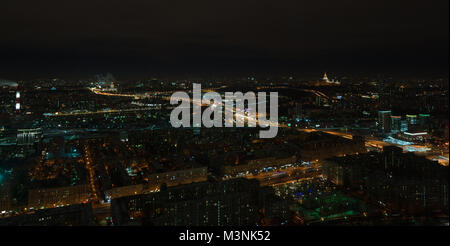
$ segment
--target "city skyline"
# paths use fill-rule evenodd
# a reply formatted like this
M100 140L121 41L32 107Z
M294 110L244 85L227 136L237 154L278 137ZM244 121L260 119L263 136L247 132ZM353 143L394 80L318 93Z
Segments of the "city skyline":
M448 76L449 0L385 0L358 1L354 0L283 1L255 0L208 1L204 0L110 0L48 1L2 0L0 18L0 227L43 226L107 227L103 231L130 239L136 236L121 232L126 225L138 237L181 243L189 241L214 245L223 242L269 241L278 244L281 237L302 243L303 231L308 238L362 242L351 237L351 232L336 230L338 238L323 232L316 238L308 233L310 227L449 227L449 80ZM404 235L390 229L405 245ZM386 234L377 232L377 237L387 242ZM435 237L425 233L418 233L430 239ZM97 238L113 238L94 233Z

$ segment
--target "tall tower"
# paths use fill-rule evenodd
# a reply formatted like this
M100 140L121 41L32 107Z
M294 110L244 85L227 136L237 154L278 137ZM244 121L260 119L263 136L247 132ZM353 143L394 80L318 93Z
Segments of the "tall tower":
M327 76L327 73L325 72L323 77L323 81L328 82L329 82L329 80Z
M20 94L19 85L16 90L16 102L15 107L17 115L18 114L20 114L21 105L20 102L21 92Z

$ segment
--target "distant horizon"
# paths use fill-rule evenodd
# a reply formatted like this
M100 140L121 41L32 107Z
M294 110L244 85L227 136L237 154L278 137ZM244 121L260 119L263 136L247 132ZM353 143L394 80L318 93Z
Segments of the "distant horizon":
M410 77L448 76L449 56L449 0L423 1L419 0L337 1L324 0L319 2L286 1L242 1L238 0L220 1L151 1L130 0L126 2L111 0L106 3L100 0L81 0L71 3L52 0L42 2L30 1L4 1L1 8L6 10L0 17L0 77L19 80L28 78L51 77L78 78L100 73L111 72L122 78L135 79L156 74L164 76L232 76L255 73L273 74L338 72L347 73L389 74Z
M308 72L275 72L271 73L267 72L239 72L226 74L221 72L199 73L170 73L166 72L132 73L115 72L111 70L109 71L102 71L98 72L73 74L69 73L54 73L44 74L22 75L14 75L16 74L4 75L0 74L0 81L7 81L11 82L52 79L57 78L63 80L74 80L74 81L91 79L97 75L111 73L119 81L150 80L154 78L159 79L179 80L212 79L216 80L225 79L242 79L248 77L256 77L256 79L277 79L293 77L294 80L309 80L320 79L325 72L332 78L336 78L349 77L362 79L363 78L375 78L379 77L396 79L417 80L449 79L449 71L427 71L411 73L405 72L396 72L358 71L342 71L324 70Z

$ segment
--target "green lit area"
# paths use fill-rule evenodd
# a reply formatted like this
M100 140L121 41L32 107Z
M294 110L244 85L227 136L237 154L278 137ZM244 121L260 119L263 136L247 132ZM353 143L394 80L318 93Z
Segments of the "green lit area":
M347 217L361 215L368 210L365 205L361 202L349 197L345 195L340 192L328 192L320 195L314 195L304 196L298 199L295 207L295 211L300 213L306 221L324 221L332 219L347 219Z

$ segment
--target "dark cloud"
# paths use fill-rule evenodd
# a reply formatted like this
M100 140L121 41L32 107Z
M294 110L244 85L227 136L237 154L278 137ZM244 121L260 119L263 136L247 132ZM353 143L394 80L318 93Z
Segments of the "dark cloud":
M99 69L120 73L147 73L161 71L177 73L184 70L201 71L261 70L334 69L350 70L363 68L386 69L434 69L446 71L448 64L448 0L398 0L394 1L382 0L322 0L314 1L292 0L271 1L265 0L231 0L223 1L201 0L126 0L31 1L19 0L3 0L0 4L0 75L12 72L31 73L94 72Z

